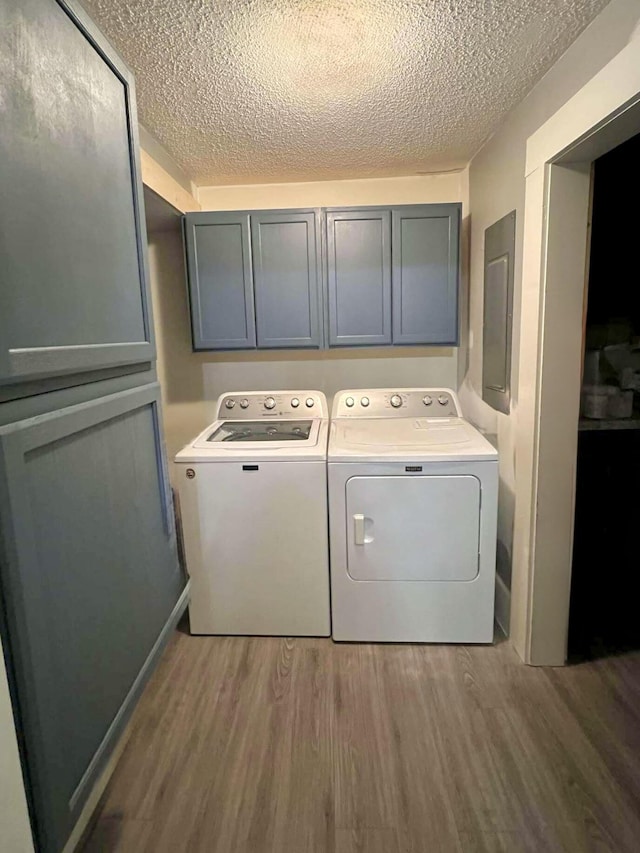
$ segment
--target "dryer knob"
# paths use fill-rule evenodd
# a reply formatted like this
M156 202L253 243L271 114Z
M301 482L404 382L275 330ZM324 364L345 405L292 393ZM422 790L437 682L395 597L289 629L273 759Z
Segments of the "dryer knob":
M367 407L370 405L370 401L368 397L364 396L366 397L362 397L360 402L362 407Z
M271 410L275 408L276 402L274 398L272 397L267 397L264 401L264 407L269 410Z
M309 398L306 399L305 404L305 405L309 408L313 407L315 402L314 399L309 397Z
M426 407L431 405L433 401L431 396L427 395L426 394L423 398L423 403Z
M400 408L402 405L402 399L400 395L396 394L394 394L390 399L391 406L395 408Z
M242 409L244 409L248 408L249 404L249 400L247 398L243 398L240 402L240 405Z
M444 395L439 395L438 400L439 404L443 406L447 405L449 401L448 397Z
M235 404L235 400L233 399L227 399L225 403L226 409L230 409L234 408Z
M291 405L294 409L295 408L299 407L300 403L300 400L296 397L294 397L291 401Z
M350 396L346 398L345 402L346 406L350 408L354 406L355 401L353 397Z

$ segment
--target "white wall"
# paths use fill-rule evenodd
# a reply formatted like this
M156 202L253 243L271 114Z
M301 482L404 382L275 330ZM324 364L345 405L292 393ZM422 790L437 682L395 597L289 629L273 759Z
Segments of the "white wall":
M6 674L2 649L0 644L0 849L9 853L33 853L33 847L22 775L15 732L13 715Z
M204 210L229 210L340 206L438 203L463 201L464 171L459 171L422 176L413 176L390 178L253 185L221 186L198 187L197 196Z
M534 132L628 44L640 23L640 3L636 0L613 0L582 34L525 99L511 112L502 126L473 159L469 171L469 195L471 211L470 298L470 325L469 362L461 393L463 405L474 421L488 431L497 434L500 454L499 557L499 573L509 582L512 555L516 473L515 454L518 423L519 389L516 382L521 356L520 343L522 284L522 264L526 147L527 140ZM513 383L511 415L503 415L495 412L481 401L483 264L484 229L513 209L517 210L513 353L512 376Z
M447 347L375 348L324 351L192 353L181 238L177 231L149 234L150 274L158 350L158 368L162 389L166 442L170 458L213 418L215 398L224 391L308 388L324 391L329 398L341 388L425 385L457 387L460 349ZM200 188L198 195L204 209L260 209L341 205L428 203L463 201L463 219L467 213L466 174L459 172L425 177L253 186ZM466 317L464 287L462 313ZM463 250L463 269L467 254Z

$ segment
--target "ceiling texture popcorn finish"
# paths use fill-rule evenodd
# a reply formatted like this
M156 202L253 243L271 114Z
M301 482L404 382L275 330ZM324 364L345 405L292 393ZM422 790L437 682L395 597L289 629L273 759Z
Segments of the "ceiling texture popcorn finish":
M87 9L136 74L140 119L197 185L234 184L393 176L462 168L513 105L519 101L609 0L82 0Z

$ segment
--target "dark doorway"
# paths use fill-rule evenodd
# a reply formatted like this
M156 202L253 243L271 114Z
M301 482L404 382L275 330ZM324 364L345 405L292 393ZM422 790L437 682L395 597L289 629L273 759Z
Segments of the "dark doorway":
M637 614L637 574L640 567L640 226L634 203L640 194L640 134L595 161L581 416L579 429L574 542L568 651L570 660L598 657L640 647L640 620Z

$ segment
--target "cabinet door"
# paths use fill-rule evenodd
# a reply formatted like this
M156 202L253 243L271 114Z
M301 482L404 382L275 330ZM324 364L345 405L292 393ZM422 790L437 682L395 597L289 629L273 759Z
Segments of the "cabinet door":
M258 347L319 347L321 343L319 289L320 277L318 265L319 253L319 228L318 217L315 212L298 213L276 212L251 214L251 232L255 295L257 342Z
M367 210L331 211L327 213L327 226L329 325L329 346L352 345L379 345L391 343L391 227L389 210Z
M393 216L393 344L442 344L456 345L458 341L458 273L460 204L444 204L394 209Z
M2 293L0 315L0 386L75 373L74 384L89 381L88 372L128 364L150 362L155 356L149 313L145 254L146 238L142 209L134 88L130 74L83 13L55 0L4 0L0 5L0 56L4 57L2 77L2 118L0 125L0 271Z
M194 350L219 349L241 349L254 348L256 343L249 226L249 215L245 213L226 213L204 212L188 214L184 218L193 341Z
M60 851L126 722L164 640L170 635L184 602L185 582L178 564L171 499L158 422L159 387L155 382L0 428L0 570L14 675L18 689L21 728L36 819L38 850Z

